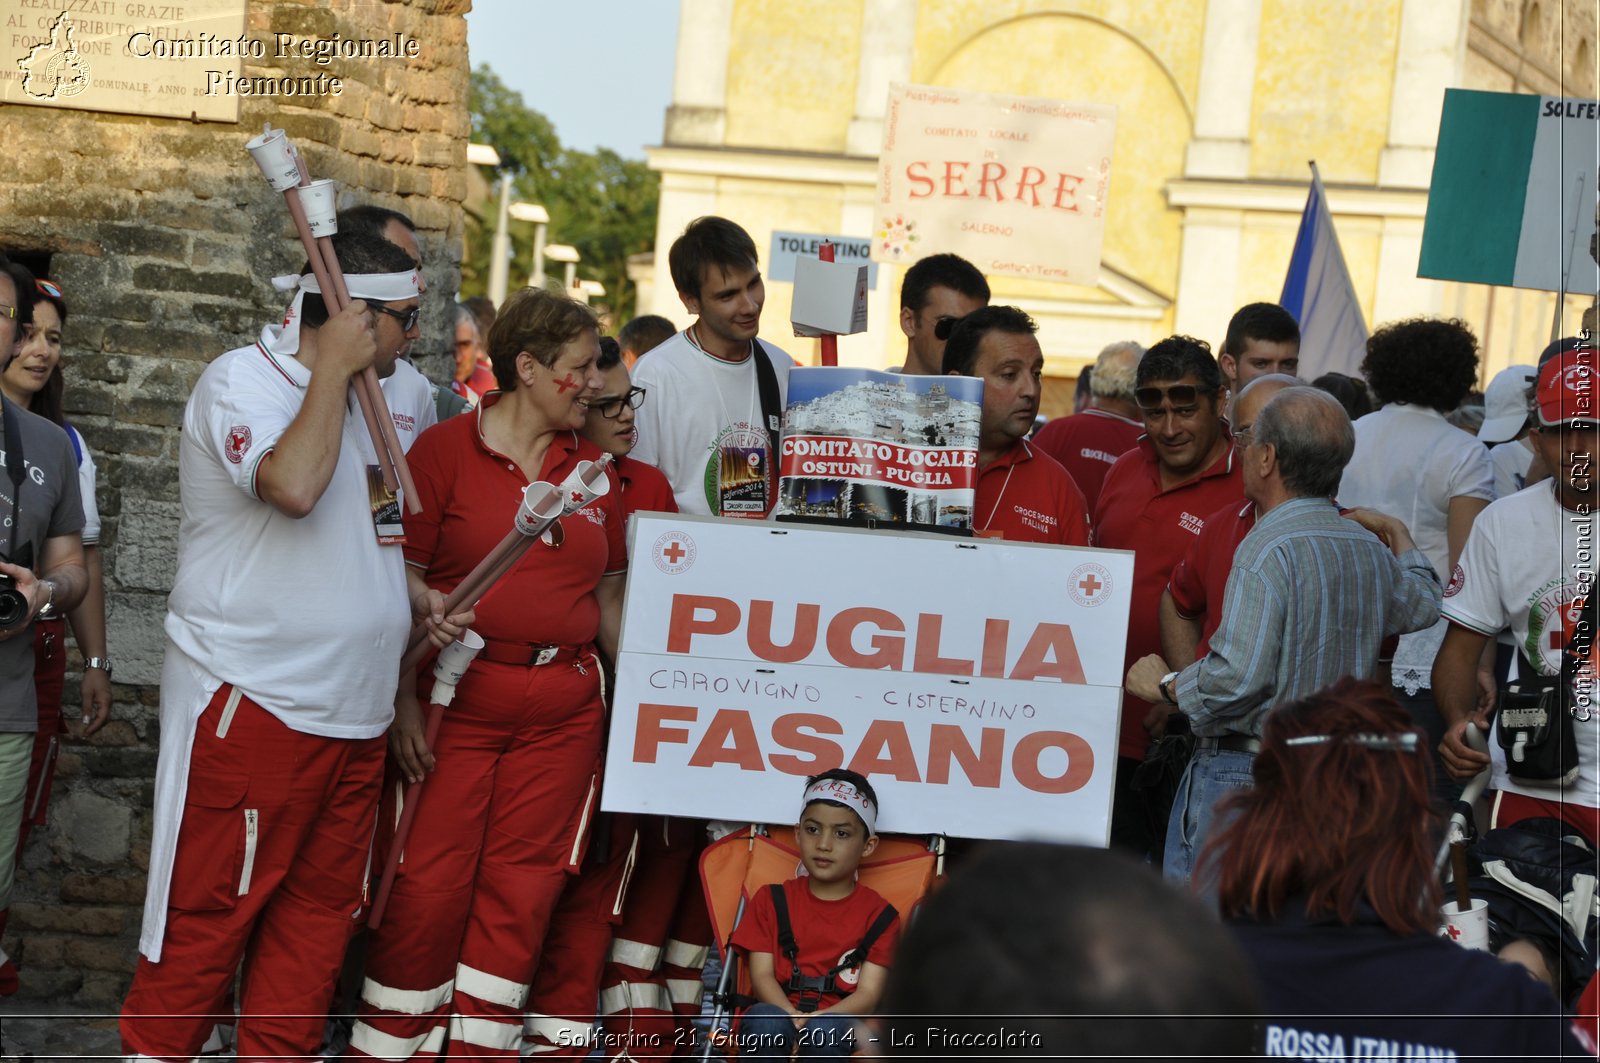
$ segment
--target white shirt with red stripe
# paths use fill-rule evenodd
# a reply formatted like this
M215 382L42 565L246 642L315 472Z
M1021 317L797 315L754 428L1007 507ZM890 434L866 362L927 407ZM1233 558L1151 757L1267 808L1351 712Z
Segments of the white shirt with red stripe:
M179 454L180 516L177 571L165 623L168 642L161 687L161 731L149 876L140 951L153 962L159 962L173 859L187 791L189 758L196 722L219 686L230 683L293 730L332 738L367 739L384 733L392 719L398 669L411 621L401 549L376 541L366 467L376 462L365 424L355 403L348 400L337 466L326 489L309 515L293 520L259 498L257 487L261 465L300 410L311 373L296 359L268 352L277 330L269 326L259 344L227 352L205 369L186 407Z

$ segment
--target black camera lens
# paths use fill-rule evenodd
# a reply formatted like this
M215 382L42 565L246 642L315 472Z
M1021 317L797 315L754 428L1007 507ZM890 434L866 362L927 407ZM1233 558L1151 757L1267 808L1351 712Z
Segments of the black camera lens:
M21 624L28 616L28 603L26 597L15 588L15 581L11 577L0 575L0 630L8 630Z

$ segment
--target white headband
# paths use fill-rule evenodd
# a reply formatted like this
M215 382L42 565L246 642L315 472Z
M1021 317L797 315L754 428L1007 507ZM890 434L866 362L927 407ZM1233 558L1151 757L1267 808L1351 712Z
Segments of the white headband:
M290 356L298 352L303 300L307 292L321 294L320 286L313 274L300 275L289 274L273 277L272 286L280 292L296 292L295 297L287 311L281 329L270 326L263 330L263 344L276 354ZM402 301L421 296L420 274L414 269L406 272L378 274L345 274L346 286L351 298L384 302Z
M869 836L876 836L876 811L872 802L858 788L848 781L832 778L820 780L808 787L804 794L802 810L814 801L826 801L842 805L856 812L864 822Z

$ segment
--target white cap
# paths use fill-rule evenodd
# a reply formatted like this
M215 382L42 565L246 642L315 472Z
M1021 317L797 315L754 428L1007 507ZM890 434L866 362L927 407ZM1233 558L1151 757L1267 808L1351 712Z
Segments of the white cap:
M1531 365L1514 365L1497 373L1485 391L1485 416L1476 438L1487 444L1497 444L1513 440L1518 434L1529 417L1528 390L1536 378L1537 368Z

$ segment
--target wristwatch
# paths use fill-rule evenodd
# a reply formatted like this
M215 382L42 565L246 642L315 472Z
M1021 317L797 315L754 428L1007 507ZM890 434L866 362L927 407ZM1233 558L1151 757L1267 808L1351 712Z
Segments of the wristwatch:
M87 658L84 663L85 670L90 669L98 669L104 671L109 679L113 672L113 668L112 659L108 657L101 657L97 656Z
M1170 704L1176 705L1175 688L1169 690L1169 684L1174 684L1180 673L1176 671L1172 671L1163 676L1158 685L1163 698Z
M43 579L38 582L48 589L45 603L37 610L36 619L51 619L56 615L53 602L56 586L51 579Z

